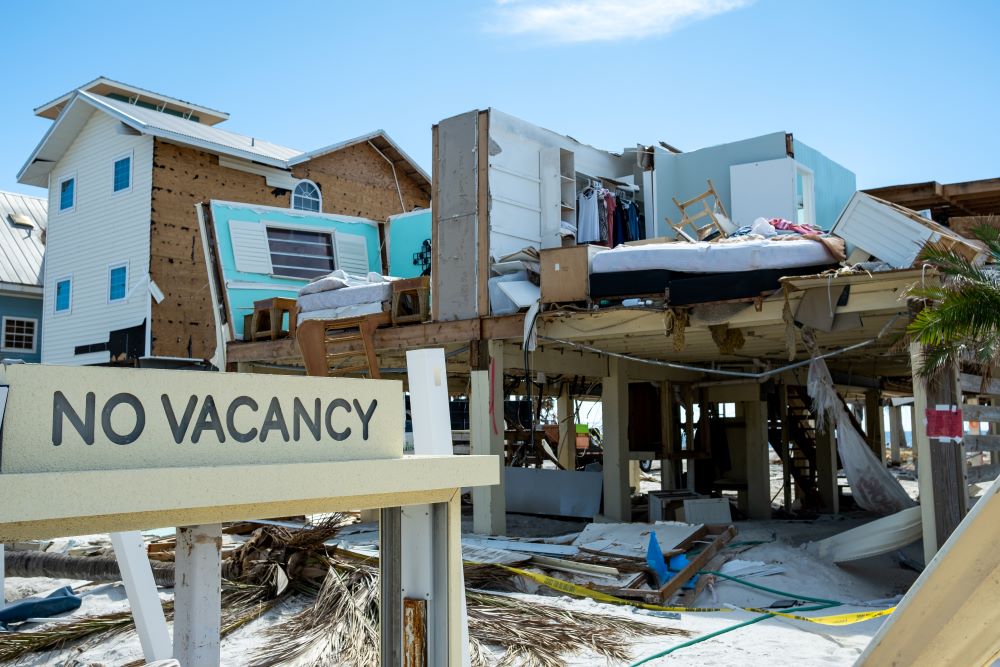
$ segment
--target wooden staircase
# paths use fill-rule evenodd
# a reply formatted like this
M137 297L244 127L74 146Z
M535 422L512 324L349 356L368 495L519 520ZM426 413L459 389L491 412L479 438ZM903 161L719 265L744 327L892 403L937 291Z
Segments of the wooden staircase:
M787 384L787 424L781 424L781 407L776 396L769 403L769 442L784 464L784 453L781 446L782 440L782 428L788 427L789 457L789 469L791 477L796 486L804 508L817 508L822 506L822 500L819 494L816 451L816 422L810 406L811 401L804 387Z

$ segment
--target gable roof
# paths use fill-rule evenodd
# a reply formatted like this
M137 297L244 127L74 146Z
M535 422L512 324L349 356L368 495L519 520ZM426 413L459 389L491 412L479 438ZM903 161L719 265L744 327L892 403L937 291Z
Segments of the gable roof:
M96 110L105 113L138 132L173 142L194 147L211 153L235 157L286 170L291 167L362 142L368 142L381 153L398 169L418 182L430 197L430 177L381 130L344 142L308 152L298 150L131 104L77 90L65 105L57 118L17 175L18 182L47 188L49 173Z
M197 122L208 125L213 125L228 119L230 114L224 112L121 82L101 76L34 109L35 115L55 120L76 91L82 91L107 97L116 96L125 98L131 102L156 107L162 112L173 114L187 118L197 118Z
M9 286L23 286L40 288L42 284L42 263L44 252L43 237L47 222L47 199L14 193L0 191L0 287Z
M403 174L417 182L421 190L429 197L431 196L431 177L382 130L378 130L350 139L301 154L289 160L289 166L294 166L325 155L353 146L364 143L369 144Z

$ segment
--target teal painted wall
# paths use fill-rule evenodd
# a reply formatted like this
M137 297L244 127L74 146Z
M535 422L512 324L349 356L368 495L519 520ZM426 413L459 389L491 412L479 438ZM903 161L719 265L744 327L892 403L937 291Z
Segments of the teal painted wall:
M422 275L422 267L414 264L414 254L419 253L424 240L431 241L431 212L429 208L389 217L387 234L388 238L388 257L389 267L388 274L395 277L404 278L418 277Z
M15 352L0 351L0 358L19 359L29 362L40 363L42 312L43 302L41 298L31 298L17 297L0 293L0 319L4 316L23 318L31 318L37 320L36 331L35 352L31 354Z
M220 259L234 331L238 339L242 339L244 315L253 313L253 301L276 297L295 298L299 289L306 284L308 280L237 271L229 228L230 221L241 221L263 223L271 222L297 226L302 228L365 236L367 245L369 271L383 272L380 251L380 241L377 223L360 218L330 214L319 214L250 205L216 202L212 202L211 209ZM245 286L233 285L233 283L251 283Z
M793 140L793 147L796 161L814 172L816 207L816 223L825 230L831 229L839 216L856 191L856 177L854 173L816 150L797 140Z
M757 137L700 149L686 153L674 154L659 147L655 147L655 195L659 218L656 222L657 235L673 236L673 231L665 226L664 215L676 222L679 218L679 211L672 198L685 201L703 193L707 188L707 179L711 179L727 211L732 214L730 167L734 165L787 158L785 132L776 132ZM792 144L796 161L813 170L816 196L817 223L825 229L830 229L856 188L855 174L808 146L796 140Z

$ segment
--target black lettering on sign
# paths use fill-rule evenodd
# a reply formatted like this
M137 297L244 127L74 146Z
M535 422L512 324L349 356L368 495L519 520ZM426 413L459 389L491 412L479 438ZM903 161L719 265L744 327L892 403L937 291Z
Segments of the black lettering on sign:
M220 443L226 441L225 432L215 405L214 398L210 395L206 395L203 401L202 408L192 431L191 442L198 443L202 433L206 430L214 430Z
M183 441L195 410L197 399L194 395L190 396L181 421L178 423L169 398L168 394L162 394L161 400L175 443L179 444Z
M326 410L325 417L326 427L330 437L337 441L342 441L350 437L351 432L351 428L347 427L344 431L338 431L334 429L332 421L332 416L335 409L339 407L345 409L349 414L351 411L351 405L345 399L339 398L332 400Z
M245 396L240 396L233 400L227 410L226 419L226 424L232 438L240 443L244 443L249 442L256 438L258 431L255 427L244 433L237 430L235 424L235 413L237 408L244 405L248 407L255 413L258 409L258 404L252 398Z
M361 406L358 400L354 398L353 403L355 408L362 422L363 430L363 440L367 441L369 434L369 424L372 417L377 406L377 399L372 400L367 411L363 411Z
M301 424L303 421L317 442L322 438L321 406L321 401L318 397L314 400L313 417L311 418L305 407L298 397L293 398L293 437L295 441L299 441L301 432Z
M143 406L137 397L129 393L119 393L112 396L105 404L101 414L102 428L107 438L116 445L128 445L135 441L144 430L145 422L145 414ZM116 432L113 427L111 419L114 409L120 404L126 404L133 409L135 416L135 423L132 430L124 435Z
M270 402L261 428L260 439L261 443L265 441L269 432L273 430L279 430L284 441L289 442L289 433L283 415L278 398L274 396Z
M86 393L84 416L82 420L61 391L54 391L53 398L52 441L55 447L61 445L63 440L63 416L67 419L87 445L94 445L95 421L95 409L96 401L94 392Z

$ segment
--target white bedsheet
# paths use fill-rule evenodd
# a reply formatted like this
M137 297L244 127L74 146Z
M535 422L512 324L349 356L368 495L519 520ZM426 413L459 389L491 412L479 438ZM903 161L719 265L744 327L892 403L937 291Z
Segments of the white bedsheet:
M318 310L299 312L297 320L297 324L301 325L304 321L312 319L325 320L334 320L343 318L356 317L379 313L383 311L383 302L358 304Z
M319 292L300 296L297 302L300 311L312 311L364 304L377 304L391 299L392 291L392 282L366 284Z
M614 249L597 252L593 257L591 273L609 273L661 269L680 272L705 273L734 272L767 269L795 268L835 262L822 243L805 239L782 241L763 239L733 243L686 242L650 244L633 246L620 246Z

